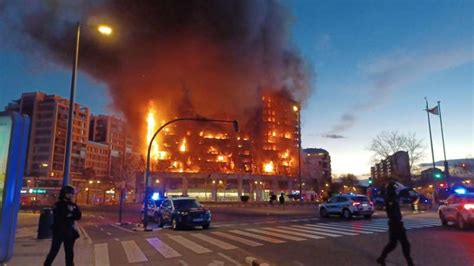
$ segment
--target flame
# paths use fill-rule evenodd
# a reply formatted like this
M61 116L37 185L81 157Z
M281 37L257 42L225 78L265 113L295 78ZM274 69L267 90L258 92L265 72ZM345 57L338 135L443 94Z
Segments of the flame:
M186 138L183 138L182 142L179 149L181 153L182 152L183 153L187 151L186 144Z
M153 136L157 129L156 116L156 111L151 105L148 111L146 120L147 122L147 139L146 146L147 148ZM155 139L152 144L150 155L151 159L157 160L160 158L160 154L158 144L156 138ZM150 105L154 104L150 103Z
M225 158L224 155L218 155L217 157L217 161L222 162L226 159Z
M263 169L265 173L273 173L274 171L274 165L273 161L268 162L270 163L266 163L263 165Z

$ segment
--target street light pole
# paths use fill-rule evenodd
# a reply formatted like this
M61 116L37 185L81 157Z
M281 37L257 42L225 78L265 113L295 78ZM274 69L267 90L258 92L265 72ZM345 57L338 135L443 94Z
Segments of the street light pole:
M178 118L169 121L162 125L154 134L149 142L147 152L146 166L145 175L145 186L144 205L144 209L143 226L145 231L151 231L147 228L148 222L148 209L149 189L151 185L150 178L149 179L150 173L150 162L151 150L154 140L160 131L170 124L180 121L192 121L210 123L208 122L227 123L232 123L235 131L238 132L239 130L238 120L223 120L219 119L197 118Z
M303 200L302 185L301 166L301 111L299 107L295 105L294 107L293 105L293 109L296 113L298 120L298 167L299 187L299 196L301 202Z
M80 25L79 21L76 25L76 37L75 54L73 64L71 83L69 103L69 109L67 130L66 141L66 145L64 165L63 182L63 186L70 185L70 165L71 155L72 137L74 113L74 102L76 86L76 75L78 63L79 56L80 36Z

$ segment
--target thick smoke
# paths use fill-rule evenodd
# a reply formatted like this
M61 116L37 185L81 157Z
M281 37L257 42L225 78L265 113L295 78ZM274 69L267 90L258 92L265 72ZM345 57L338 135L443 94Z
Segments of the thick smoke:
M32 47L42 46L52 59L70 67L74 48L74 23L79 20L82 26L79 68L93 77L106 83L112 96L114 109L123 113L131 126L141 129L149 99L156 103L158 113L163 119L178 116L182 103L188 101L198 115L207 116L246 119L259 107L260 90L288 90L295 100L301 101L307 97L310 90L310 71L302 59L289 44L289 14L277 1L239 0L175 0L147 1L113 0L95 3L83 1L13 1L4 5L2 15L12 27L19 27L32 42ZM109 37L100 36L93 28L101 21L114 27L114 33Z

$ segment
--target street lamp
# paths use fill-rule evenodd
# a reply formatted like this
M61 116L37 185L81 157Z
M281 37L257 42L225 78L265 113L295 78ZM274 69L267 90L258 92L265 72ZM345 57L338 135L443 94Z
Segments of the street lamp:
M299 187L299 196L301 202L303 194L302 191L302 185L301 166L301 115L300 108L296 105L293 106L293 110L296 114L298 119L298 167Z
M151 185L149 175L150 177L150 162L151 150L153 142L156 137L160 131L170 124L180 121L191 121L207 123L232 123L234 131L238 133L239 129L238 120L225 120L219 119L197 118L178 118L169 121L162 125L154 134L150 140L148 145L147 154L146 164L145 179L145 184L144 207L144 213L147 214L148 212L148 204L147 204L149 196L149 188ZM145 231L152 231L147 228L148 222L148 216L144 214L143 225Z
M80 31L81 25L79 21L76 25L75 55L74 56L72 72L71 84L69 102L68 123L67 125L66 142L65 158L64 165L63 182L63 186L70 185L70 167L72 139L72 131L74 115L74 102L76 86L76 75L78 64L79 55L80 37ZM112 34L112 30L110 27L103 25L98 26L98 30L101 34L108 35Z

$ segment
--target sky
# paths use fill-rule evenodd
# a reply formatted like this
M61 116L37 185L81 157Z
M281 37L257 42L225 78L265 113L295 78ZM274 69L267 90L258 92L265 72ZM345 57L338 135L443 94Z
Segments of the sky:
M474 1L340 1L293 0L280 2L291 11L291 41L314 70L316 77L312 83L316 90L305 103L302 112L302 144L304 148L315 147L327 149L331 155L333 176L351 172L361 177L369 174L371 153L366 149L371 140L382 131L397 131L401 133L415 133L426 145L425 163L431 160L424 96L428 98L431 108L440 100L445 134L447 159L474 157L474 21L472 13ZM47 93L68 97L70 82L70 70L51 62L41 51L26 52L1 40L0 45L0 108L20 97L22 92L40 90ZM80 72L78 78L77 102L91 107L93 113L108 113L111 105L105 84ZM443 155L439 120L438 116L431 116L435 157L439 161ZM6 32L5 25L0 22L0 32Z

